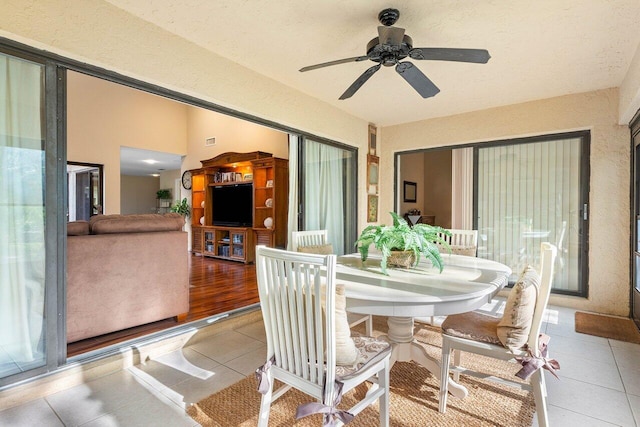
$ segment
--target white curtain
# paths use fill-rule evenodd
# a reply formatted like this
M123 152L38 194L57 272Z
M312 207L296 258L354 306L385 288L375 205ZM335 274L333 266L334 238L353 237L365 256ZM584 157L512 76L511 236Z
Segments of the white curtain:
M304 211L305 227L308 230L328 229L328 241L333 244L334 252L339 255L344 253L343 244L345 240L344 229L345 214L344 199L344 150L314 141L305 140L305 207Z
M44 90L44 70L41 65L0 54L0 369L0 377L12 374L12 364L20 370L36 366L44 361L43 334L45 275L44 222L44 170L45 166L43 146L44 120L43 96Z
M299 135L289 134L289 192L288 215L288 233L287 240L288 244L287 248L291 251L291 233L294 231L298 231L298 209L299 203L298 194L299 190L298 183L298 161Z
M452 149L452 221L451 228L456 229L471 230L473 227L473 148Z

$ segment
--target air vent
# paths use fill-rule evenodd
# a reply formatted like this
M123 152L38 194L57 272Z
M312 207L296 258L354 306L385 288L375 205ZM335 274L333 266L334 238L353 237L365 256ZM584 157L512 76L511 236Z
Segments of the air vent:
M216 139L215 137L205 138L205 146L214 146L216 143Z

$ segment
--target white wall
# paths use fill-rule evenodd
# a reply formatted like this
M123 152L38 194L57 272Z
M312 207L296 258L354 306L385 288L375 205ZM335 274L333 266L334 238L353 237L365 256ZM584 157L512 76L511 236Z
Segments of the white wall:
M187 107L183 104L79 73L69 72L67 84L67 148L69 161L103 164L105 197L103 202L105 214L121 213L120 148L123 146L184 155L187 149Z
M629 312L629 243L630 239L629 208L630 139L628 126L618 125L618 89L608 89L599 91L554 98L448 117L382 128L381 187L380 212L392 210L393 202L388 183L393 179L392 153L405 150L481 142L586 129L591 132L591 150L589 256L589 299L553 295L550 302L584 310L627 316Z
M157 212L156 194L160 187L160 181L158 177L144 176L139 176L121 175L121 194L120 213L125 214L148 214Z

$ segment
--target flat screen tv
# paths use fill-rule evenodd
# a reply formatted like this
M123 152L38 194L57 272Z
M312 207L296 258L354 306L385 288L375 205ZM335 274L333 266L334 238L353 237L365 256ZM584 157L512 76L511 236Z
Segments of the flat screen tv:
M235 184L217 185L212 188L212 224L219 226L244 227L251 227L253 224L253 188L251 183L244 183L242 184Z

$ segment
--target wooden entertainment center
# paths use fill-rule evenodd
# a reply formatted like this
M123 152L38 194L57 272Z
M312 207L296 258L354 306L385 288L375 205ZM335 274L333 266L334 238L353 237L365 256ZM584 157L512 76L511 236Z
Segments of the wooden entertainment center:
M249 263L254 261L255 245L262 244L272 247L286 248L287 235L288 186L288 160L274 157L269 153L257 151L248 153L225 153L210 159L201 161L202 168L191 170L192 194L191 206L192 252L205 256ZM220 199L221 194L237 199L216 203L216 193ZM247 194L247 185L252 187L251 193ZM249 202L245 197L251 197L250 207L247 208ZM240 206L251 211L240 211ZM222 208L226 211L215 211Z

